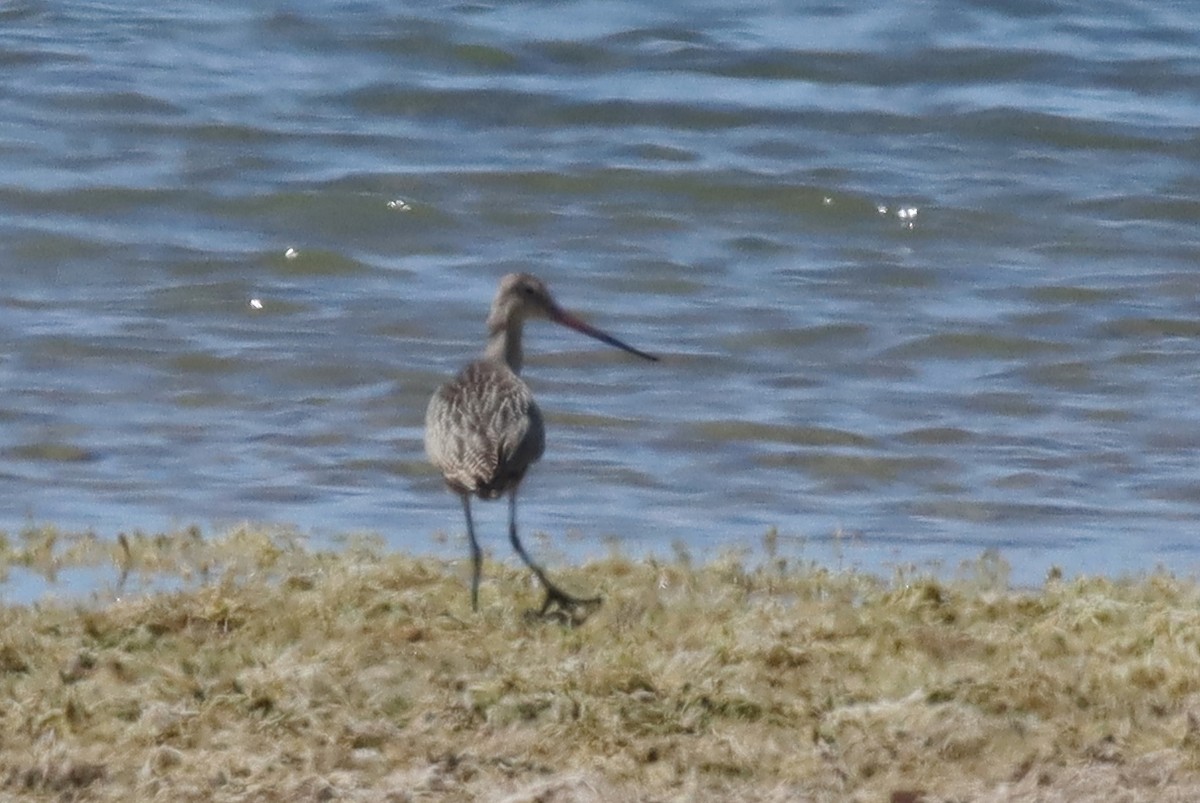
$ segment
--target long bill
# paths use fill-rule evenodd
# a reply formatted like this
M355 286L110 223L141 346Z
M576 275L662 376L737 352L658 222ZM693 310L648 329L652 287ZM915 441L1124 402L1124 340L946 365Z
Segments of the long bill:
M650 361L658 361L658 357L637 349L610 335L588 324L571 314L557 308L552 314L552 319L556 322L595 339Z

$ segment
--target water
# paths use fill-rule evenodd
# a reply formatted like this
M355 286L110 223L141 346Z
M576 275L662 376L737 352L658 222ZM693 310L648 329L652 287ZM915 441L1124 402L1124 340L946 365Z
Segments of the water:
M481 348L485 310L501 274L526 269L546 279L563 304L664 360L652 366L547 324L529 330L526 374L548 416L549 451L523 487L522 521L550 562L603 552L614 536L631 553L757 547L772 526L794 555L886 571L891 564L954 565L997 548L1020 580L1036 582L1049 566L1112 574L1199 566L1200 334L1200 32L1184 5L1099 2L840 4L572 2L494 4L292 3L277 11L184 0L172 4L16 2L0 13L0 528L13 532L31 522L102 532L253 521L293 524L319 538L376 531L397 549L463 554L459 508L423 460L420 431L428 394ZM502 504L477 511L486 542L504 557Z

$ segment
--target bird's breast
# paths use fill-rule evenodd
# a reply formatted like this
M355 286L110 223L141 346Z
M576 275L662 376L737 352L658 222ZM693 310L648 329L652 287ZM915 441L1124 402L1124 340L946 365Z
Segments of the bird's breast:
M457 377L439 388L430 401L426 417L425 446L430 460L441 472L449 486L460 493L472 493L489 498L500 495L518 484L530 466L540 458L544 449L544 427L541 414L527 385L505 365L488 359L469 364Z

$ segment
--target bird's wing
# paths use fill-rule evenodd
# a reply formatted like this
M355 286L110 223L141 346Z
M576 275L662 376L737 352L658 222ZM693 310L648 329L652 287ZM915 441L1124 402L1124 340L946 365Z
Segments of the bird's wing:
M540 457L544 449L544 431L541 415L529 389L519 377L506 367L489 361L479 361L470 365L455 379L441 387L431 400L426 415L425 447L430 460L442 473L449 485L457 491L492 497L502 493L519 482L530 465Z

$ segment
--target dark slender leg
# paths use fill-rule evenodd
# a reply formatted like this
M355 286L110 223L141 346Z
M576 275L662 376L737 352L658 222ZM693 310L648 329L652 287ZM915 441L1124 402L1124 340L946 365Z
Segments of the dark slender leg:
M473 611L478 611L478 588L480 583L482 554L474 532L473 523L470 506L470 497L466 494L460 494L465 516L473 565L471 592L471 599Z
M562 609L571 609L583 606L598 606L602 601L601 597L581 598L575 597L563 591L553 583L549 579L541 567L532 560L519 540L516 523L516 488L509 493L510 523L509 534L512 545L523 561L535 575L541 583L547 594L539 614L544 615L553 603L557 603Z

